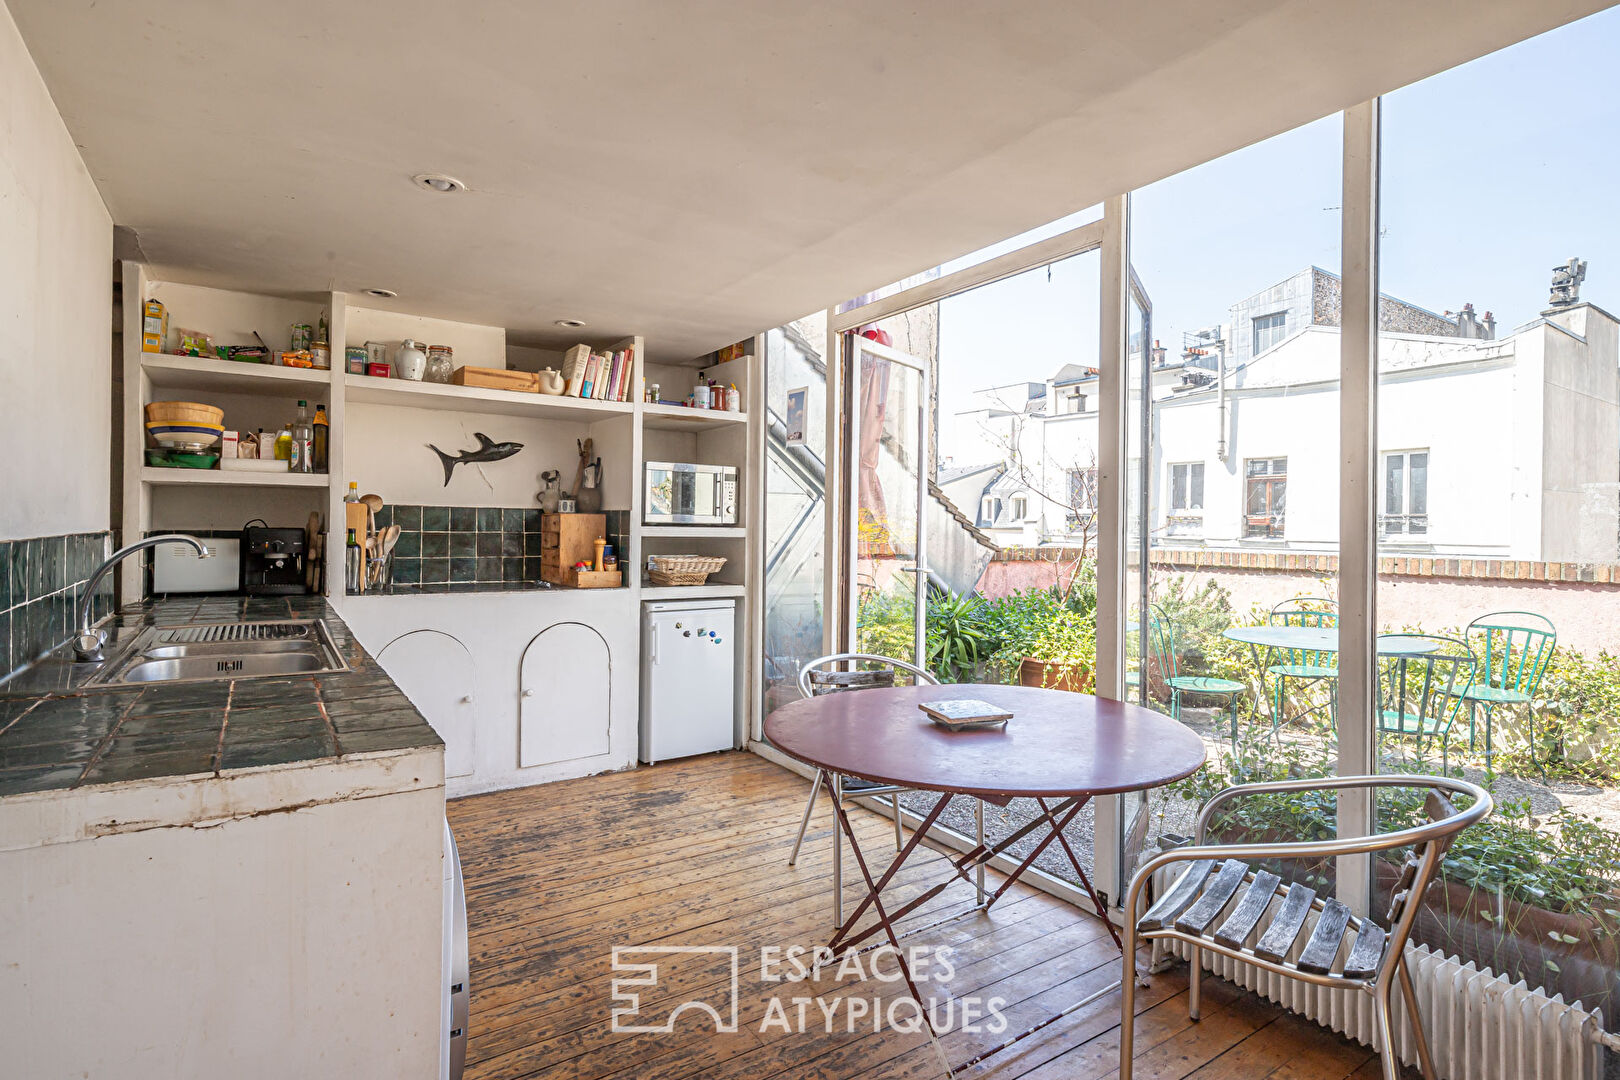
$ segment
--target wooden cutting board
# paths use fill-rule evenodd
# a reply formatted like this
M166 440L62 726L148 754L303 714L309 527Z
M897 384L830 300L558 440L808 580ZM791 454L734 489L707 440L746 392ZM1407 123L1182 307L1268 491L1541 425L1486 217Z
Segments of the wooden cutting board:
M539 373L505 369L496 369L468 366L455 368L450 381L456 385L532 393L538 393L540 380Z

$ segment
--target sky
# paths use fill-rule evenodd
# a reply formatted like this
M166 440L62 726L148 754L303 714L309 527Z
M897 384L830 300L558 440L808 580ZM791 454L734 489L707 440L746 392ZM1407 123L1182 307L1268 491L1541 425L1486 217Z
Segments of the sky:
M1437 312L1456 311L1466 302L1495 313L1500 334L1533 319L1546 304L1552 267L1576 255L1590 263L1581 297L1620 313L1620 64L1620 8L1614 8L1385 95L1383 105L1380 282L1382 291ZM1226 320L1230 305L1312 264L1339 271L1342 122L1336 114L1150 185L1133 194L1132 263L1153 303L1154 335L1175 355L1185 333ZM952 454L951 417L970 406L972 390L1023 380L1040 381L1066 362L1096 364L1099 254L1092 252L948 299L941 304L941 453ZM941 267L945 273L1100 217L1095 207Z

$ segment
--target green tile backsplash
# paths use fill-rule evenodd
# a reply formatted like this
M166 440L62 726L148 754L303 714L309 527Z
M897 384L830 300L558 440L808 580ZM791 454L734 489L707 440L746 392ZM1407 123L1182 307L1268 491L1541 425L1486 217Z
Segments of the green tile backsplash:
M97 532L5 541L0 541L0 665L5 675L15 671L65 642L74 631L73 621L87 580L109 553L109 532ZM110 612L112 603L112 575L108 575L99 585L94 610L97 619Z

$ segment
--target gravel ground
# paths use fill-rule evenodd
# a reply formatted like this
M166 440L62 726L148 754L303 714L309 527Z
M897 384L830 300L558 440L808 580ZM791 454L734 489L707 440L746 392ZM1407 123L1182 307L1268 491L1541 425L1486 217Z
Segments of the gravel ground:
M1620 828L1620 788L1607 789L1559 781L1544 783L1529 777L1499 776L1491 789L1500 799L1529 799L1534 813L1546 813L1561 805L1585 815L1603 818L1612 827ZM1196 805L1160 789L1149 792L1149 846L1153 837L1167 831L1190 836L1196 816ZM1039 816L1039 809L1032 800L1019 799L1005 807L985 806L986 838L991 843ZM1065 835L1088 876L1092 873L1092 843L1095 820L1093 806L1087 805L1066 828ZM1215 733L1215 710L1184 708L1182 721L1201 735L1212 757L1226 745L1225 736ZM940 815L939 824L966 837L974 836L974 799L958 795ZM1069 882L1077 880L1063 848L1054 842L1036 860L1035 866ZM928 813L938 796L929 792L908 792L901 795L902 806L921 815ZM1040 828L1010 847L1009 852L1019 858L1026 856L1046 833ZM1465 776L1473 782L1484 783L1484 770L1466 767Z

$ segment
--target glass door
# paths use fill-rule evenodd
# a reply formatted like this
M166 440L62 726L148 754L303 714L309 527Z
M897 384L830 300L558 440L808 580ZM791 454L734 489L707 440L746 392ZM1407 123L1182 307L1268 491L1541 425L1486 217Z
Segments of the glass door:
M921 361L893 347L849 331L843 335L845 383L845 445L849 450L845 497L850 530L843 555L849 619L846 642L855 651L894 657L922 665L925 660L925 611L928 574L923 519L931 445L928 371Z

